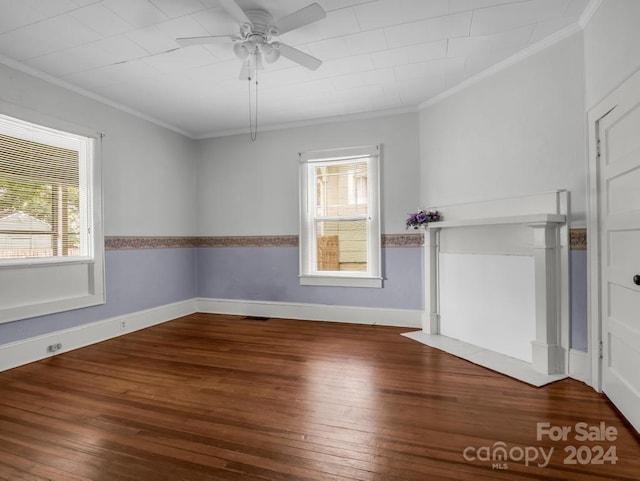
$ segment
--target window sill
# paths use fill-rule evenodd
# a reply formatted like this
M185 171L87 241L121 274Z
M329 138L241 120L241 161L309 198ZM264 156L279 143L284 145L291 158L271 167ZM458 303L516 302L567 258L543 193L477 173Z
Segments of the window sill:
M88 264L94 263L94 257L88 256L73 256L64 257L31 258L26 258L4 259L0 260L0 269L5 268L17 268L34 267L56 265Z
M103 304L105 303L104 280L104 261L101 255L94 258L69 258L63 261L59 259L41 259L38 263L4 265L0 267L0 301L0 324L10 322Z
M300 279L300 285L307 286L322 286L345 287L382 288L382 277L343 276L320 275L302 275L298 278Z

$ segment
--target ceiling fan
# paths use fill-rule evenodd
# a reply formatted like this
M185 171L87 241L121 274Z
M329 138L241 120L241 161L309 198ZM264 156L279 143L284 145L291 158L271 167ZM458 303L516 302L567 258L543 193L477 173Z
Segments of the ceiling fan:
M272 39L278 36L320 20L327 16L324 10L318 3L313 3L276 21L268 11L258 8L243 10L235 0L219 0L219 5L234 19L240 24L238 34L176 38L177 43L183 47L215 43L229 39L233 40L233 49L237 57L243 60L243 64L240 74L240 79L244 80L251 79L257 70L263 69L263 62L272 63L276 61L282 56L308 69L315 70L320 67L322 61L295 48L288 45Z

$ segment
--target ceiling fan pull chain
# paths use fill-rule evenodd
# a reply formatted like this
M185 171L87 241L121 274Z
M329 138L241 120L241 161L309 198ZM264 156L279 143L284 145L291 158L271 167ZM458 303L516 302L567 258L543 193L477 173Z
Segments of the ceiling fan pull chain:
M258 129L258 76L258 72L256 69L255 80L255 100L256 98L255 105L255 131L253 136L252 137L252 141L255 141L257 137Z
M252 77L250 76L248 77L249 93L249 111L250 137L252 142L256 141L257 136L258 124L258 71L256 68L254 72L255 84L255 114L252 113L251 89L252 87L251 83ZM254 121L254 114L255 116L255 124Z

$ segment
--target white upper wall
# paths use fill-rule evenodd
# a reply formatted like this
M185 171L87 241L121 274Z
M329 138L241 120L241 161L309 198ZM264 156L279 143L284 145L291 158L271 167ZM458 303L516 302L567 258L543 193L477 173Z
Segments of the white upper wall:
M640 68L640 0L605 0L586 27L584 33L585 53L586 89L586 105L589 109L594 106Z
M420 119L421 169L421 188L422 202L426 207L516 196L564 189L571 193L572 212L571 219L574 226L584 224L586 216L586 171L584 129L584 71L582 34L578 33L507 68L435 104L422 109Z
M383 233L399 233L404 231L407 214L415 210L419 203L419 168L418 113L407 113L392 116L330 123L282 130L259 132L257 142L251 142L248 134L217 138L199 141L197 158L198 226L198 234L208 236L241 235L293 235L298 233L299 177L299 153L305 151L374 144L382 144L381 170L381 213Z
M105 235L112 236L128 235L171 236L196 235L196 226L194 141L174 132L133 116L81 95L0 64L0 113L15 114L16 109L33 111L38 114L58 119L105 134L102 144L104 227Z

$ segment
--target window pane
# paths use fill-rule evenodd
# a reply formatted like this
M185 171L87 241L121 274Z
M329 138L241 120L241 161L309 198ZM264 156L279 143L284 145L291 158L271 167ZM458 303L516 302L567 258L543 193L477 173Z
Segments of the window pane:
M368 255L367 248L368 220L346 221L315 221L317 253L317 271L368 271L367 259Z
M316 166L314 171L316 180L316 217L332 217L347 216L368 215L368 192L367 161L360 161L346 164Z
M52 255L52 236L44 234L20 234L6 235L0 234L0 258L17 258L40 257L48 257Z
M2 228L23 230L50 231L52 218L52 184L13 180L0 172L0 224ZM14 215L8 218L9 214L20 213L24 215Z
M0 259L64 256L81 255L80 237L79 151L28 139L37 135L25 128L24 138L0 134Z

